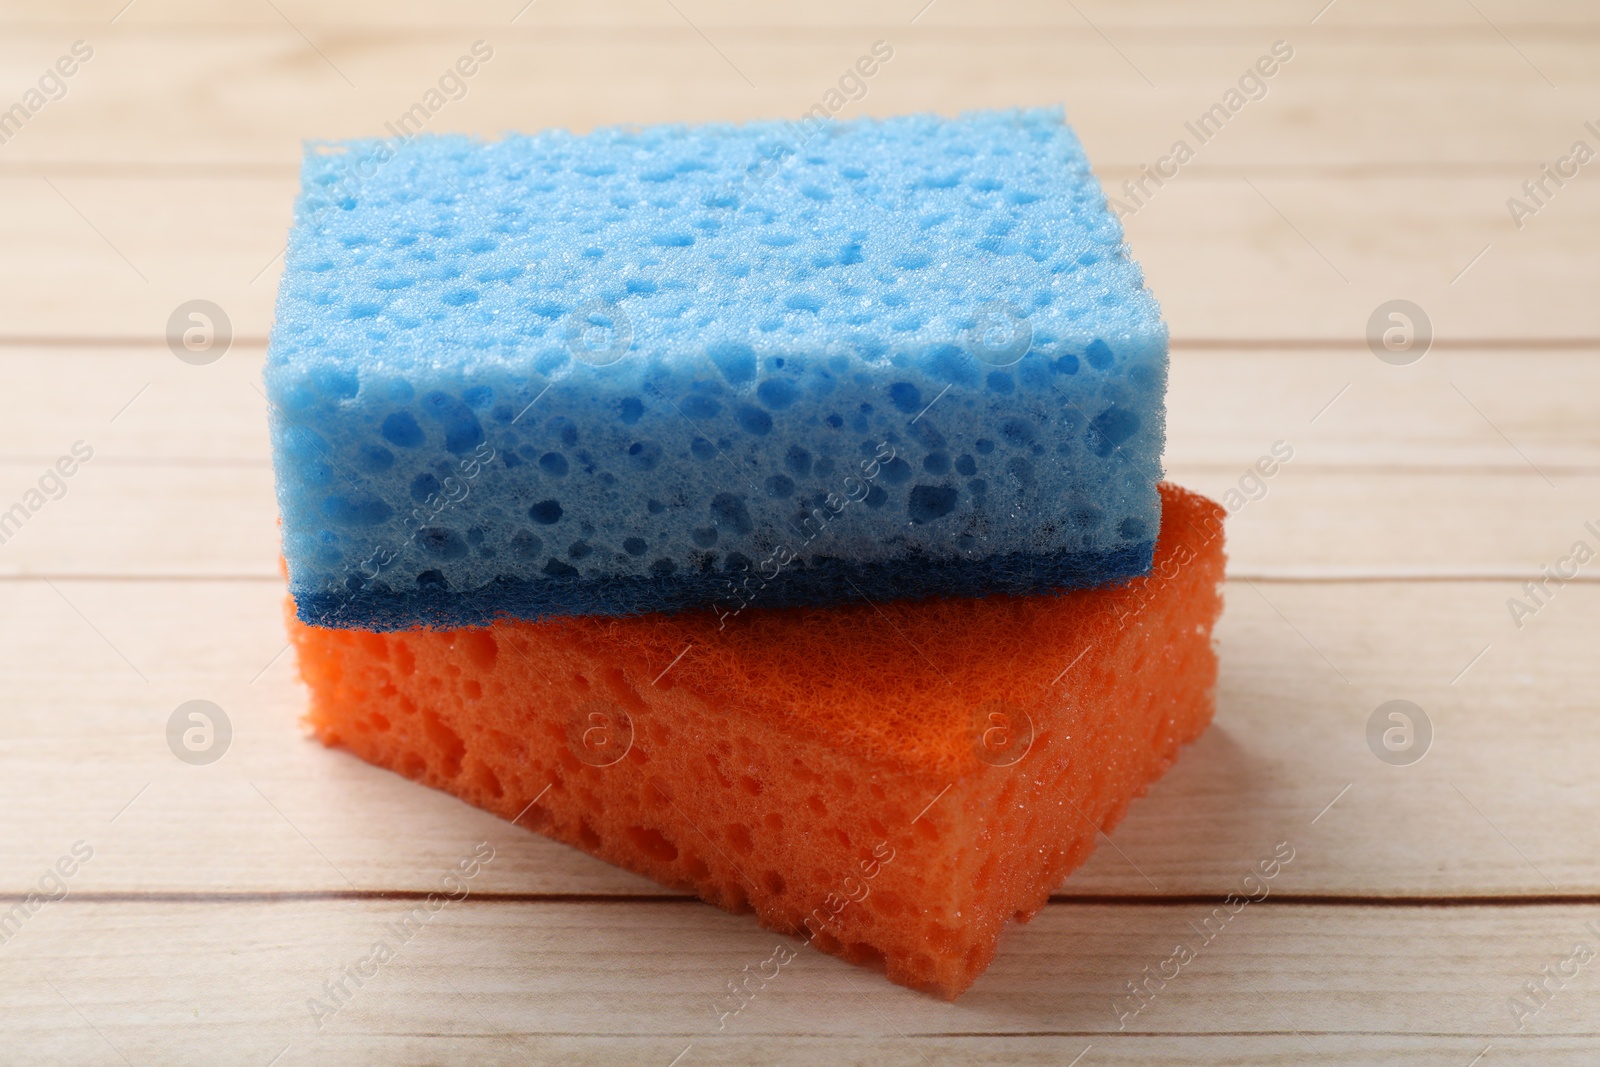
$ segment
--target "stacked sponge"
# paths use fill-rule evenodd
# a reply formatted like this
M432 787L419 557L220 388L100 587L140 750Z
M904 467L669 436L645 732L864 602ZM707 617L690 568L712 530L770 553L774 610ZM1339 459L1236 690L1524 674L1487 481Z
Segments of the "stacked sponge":
M495 619L780 605L1088 587L1147 571L1157 530L1166 369L1166 330L1075 138L1056 112L1033 111L840 123L819 133L761 183L746 174L783 147L784 123L556 133L478 144L459 137L420 138L380 165L382 141L322 147L308 154L266 372L289 581L303 622L333 626L483 625Z
M310 721L322 739L728 908L754 908L765 923L917 987L954 997L986 967L1006 917L1025 918L1210 718L1221 545L1217 507L1160 481L1167 333L1076 140L1057 111L841 122L810 131L779 123L554 133L482 143L455 137L315 146L308 154L266 371L294 637L313 697Z

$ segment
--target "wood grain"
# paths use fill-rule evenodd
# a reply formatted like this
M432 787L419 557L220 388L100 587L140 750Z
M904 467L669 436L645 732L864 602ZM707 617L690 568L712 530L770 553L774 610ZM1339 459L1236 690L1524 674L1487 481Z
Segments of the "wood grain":
M1584 0L1111 2L828 0L802 6L714 0L210 3L180 0L0 4L0 107L15 99L74 40L92 41L96 57L0 153L0 508L80 439L96 454L0 555L0 917L78 840L95 849L68 887L0 945L0 1060L86 1063L386 1063L1295 1064L1591 1064L1600 1041L1591 963L1518 1032L1507 999L1583 941L1600 946L1600 831L1594 827L1600 585L1588 568L1518 626L1506 602L1600 523L1598 187L1578 179L1518 229L1505 202L1600 120L1600 11ZM1233 516L1217 720L1029 926L1010 931L993 968L958 1005L936 1003L808 951L721 1032L710 1005L742 968L767 958L774 935L305 739L294 724L305 700L286 652L260 369L303 138L374 135L475 38L493 42L496 58L430 129L471 132L801 114L874 39L897 51L850 115L1064 102L1109 192L1119 195L1275 39L1293 42L1295 60L1124 225L1174 331L1167 465L1172 478L1214 494L1255 489ZM482 839L498 849L480 879L317 1032L305 1003ZM1296 860L1122 1031L1113 1002L1281 840ZM162 340L173 307L198 296L225 307L237 341L214 366L180 364ZM175 761L164 740L171 709L198 697L223 706L235 732L225 758L202 768ZM1381 364L1364 340L1372 309L1396 297L1424 306L1436 341L1415 366ZM1420 763L1389 767L1367 747L1368 717L1396 697L1422 706L1435 735ZM1295 458L1256 490L1249 468L1279 440Z
M1229 582L1219 636L1222 665L1217 723L1131 813L1114 837L1061 890L1069 894L1220 894L1263 846L1314 826L1319 841L1284 878L1283 891L1357 898L1600 893L1600 832L1589 815L1600 801L1586 739L1600 668L1590 651L1600 634L1600 586L1571 585L1517 630L1504 606L1517 587L1510 582ZM14 698L1 751L8 769L1 796L30 811L30 819L0 823L1 892L18 892L73 839L106 840L101 859L84 872L81 889L108 891L411 890L456 849L503 826L491 816L303 739L294 725L305 699L283 645L280 589L274 582L140 582L104 581L8 582L0 668ZM659 893L658 887L520 830L507 848L502 889L538 893ZM196 769L173 760L163 734L171 710L196 697L217 702L232 721L235 740L222 762ZM1367 721L1379 703L1412 699L1430 716L1436 737L1426 759L1409 767L1385 766L1367 748Z
M829 1063L1066 1063L1092 1044L1095 1063L1467 1062L1488 1044L1504 1063L1581 1063L1597 1039L1595 983L1573 981L1518 1034L1506 1001L1541 965L1562 959L1595 919L1596 906L1396 908L1251 905L1203 946L1194 931L1210 907L1054 905L1009 934L997 963L955 1007L921 997L806 949L719 1032L714 1006L729 979L766 958L780 938L697 903L485 904L470 898L446 907L403 945L391 929L418 901L284 901L219 905L65 902L36 914L0 962L7 1038L63 1062L132 1062L207 1063L221 1040L239 1062L411 1062L666 1063L692 1046L685 1063L769 1062L798 1048ZM1199 955L1120 1031L1116 999L1183 940ZM307 1001L332 1002L322 986L387 938L395 956L316 1028Z
M1280 439L1297 451L1291 466L1442 471L1519 471L1538 477L1530 461L1560 483L1563 474L1600 471L1600 424L1592 415L1600 400L1599 339L1593 347L1564 351L1437 349L1411 367L1394 367L1379 362L1361 341L1325 350L1276 343L1249 349L1178 346L1173 354L1169 387L1167 464L1174 469L1204 467L1242 471ZM216 363L199 368L177 361L163 343L151 337L146 344L0 346L0 371L12 387L0 392L0 462L21 465L13 485L25 484L27 468L52 461L81 438L97 449L94 463L202 468L265 468L269 462L266 407L261 384L262 344L237 345Z
M1070 7L1027 0L996 0L986 5L939 5L937 23L975 29L1067 27L1178 32L1193 28L1221 30L1281 25L1317 23L1331 29L1382 30L1403 26L1484 33L1486 16L1507 33L1568 33L1600 24L1600 16L1582 0L1483 0L1479 13L1449 0L1399 0L1381 5L1343 5L1327 9L1317 3L1286 5L1274 0L1224 0L1201 6L1178 0L1142 0L1136 5L1107 0L1080 0ZM602 0L593 4L528 6L525 0L472 0L447 6L423 0L350 0L334 5L288 0L277 6L298 25L310 28L349 27L374 34L385 27L436 28L506 23L519 14L543 27L656 29L683 25L680 16L648 0ZM752 5L733 0L692 0L682 8L698 23L759 29L846 28L902 21L923 12L927 0L823 0L806 6ZM183 29L198 26L278 28L284 21L268 9L245 5L220 7L201 0L148 2L117 20L142 27ZM118 0L68 0L52 5L9 4L0 13L0 24L8 27L81 26L109 20L121 10Z
M1363 346L1368 319L1378 304L1401 296L1422 305L1442 346L1492 342L1502 349L1566 343L1600 344L1600 315L1587 297L1600 281L1588 236L1600 226L1600 183L1575 183L1518 231L1504 205L1523 179L1520 171L1502 176L1284 177L1244 169L1180 174L1125 222L1131 246L1159 296L1176 344L1320 340ZM160 340L174 307L202 296L225 309L237 338L266 338L295 189L295 179L206 176L116 177L52 174L47 168L34 175L0 175L0 194L14 209L0 218L0 236L14 252L0 266L0 340L80 338ZM85 316L85 293L94 293L94 316ZM1171 146L1164 132L1149 159ZM1517 301L1496 298L1515 287ZM1537 176L1537 159L1523 169Z
M1251 472L1271 442L1225 465L1168 464L1169 479L1239 506L1229 525L1230 574L1256 579L1538 579L1539 569L1568 555L1579 539L1600 548L1600 538L1584 529L1586 521L1600 525L1600 472L1550 469L1552 483L1525 466L1432 470L1317 467L1307 450L1266 480ZM279 582L277 513L271 470L260 464L120 464L110 452L99 452L68 483L65 497L50 502L0 548L0 578L248 578ZM0 463L0 486L15 500L35 484L52 457ZM195 499L208 501L205 509L192 508Z

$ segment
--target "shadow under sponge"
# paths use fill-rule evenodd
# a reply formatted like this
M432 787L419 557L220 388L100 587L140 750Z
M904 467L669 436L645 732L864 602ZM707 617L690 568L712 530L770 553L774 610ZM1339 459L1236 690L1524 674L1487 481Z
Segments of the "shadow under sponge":
M1167 330L1079 143L1058 109L838 121L554 131L481 143L458 135L312 145L306 156L265 371L289 587L305 623L386 631L582 614L629 615L715 605L719 610L1091 587L1146 572L1160 518L1157 486L1165 429Z
M499 623L487 628L383 634L304 626L290 613L290 631L312 698L307 722L321 740L624 867L733 911L754 910L762 924L856 963L878 967L894 982L954 999L989 966L1005 923L1031 919L1052 891L1211 720L1218 666L1210 635L1221 610L1223 508L1193 493L1163 484L1165 515L1152 573L1123 585L1056 596L998 597L748 611L722 629L713 613Z

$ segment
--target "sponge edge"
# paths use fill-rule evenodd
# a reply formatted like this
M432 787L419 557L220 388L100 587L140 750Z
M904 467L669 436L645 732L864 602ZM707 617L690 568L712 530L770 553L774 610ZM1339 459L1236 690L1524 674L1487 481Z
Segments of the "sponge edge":
M304 622L373 629L480 624L496 618L834 603L843 600L1075 588L1124 579L1147 570L1161 509L1156 491L1164 433L1166 330L1075 138L1056 110L828 123L759 182L750 171L792 132L782 123L543 134L482 144L457 137L417 137L395 154L379 141L320 147L308 153L267 365L275 464L291 590Z
M318 738L560 840L733 911L754 910L766 927L802 938L824 951L883 970L894 981L954 999L988 967L1006 922L1031 918L1052 891L1212 719L1217 667L1210 635L1221 610L1223 509L1202 497L1165 485L1166 516L1153 572L1121 588L1080 591L1066 596L936 600L817 611L753 610L724 630L704 611L622 620L587 618L450 631L377 634L289 625L312 701L307 719Z

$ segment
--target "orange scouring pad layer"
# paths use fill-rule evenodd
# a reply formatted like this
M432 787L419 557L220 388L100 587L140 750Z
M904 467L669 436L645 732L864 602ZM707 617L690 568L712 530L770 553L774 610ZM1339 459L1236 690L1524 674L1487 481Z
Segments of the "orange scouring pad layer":
M311 690L310 725L319 739L614 863L733 911L754 910L764 925L851 961L877 967L895 982L954 999L989 965L1006 920L1026 921L1166 768L1212 719L1217 665L1210 634L1221 609L1223 509L1201 496L1163 484L1163 520L1152 574L1120 587L1050 595L850 605L825 609L751 609L721 620L711 611L626 618L584 617L446 631L376 633L308 627L288 614L301 671Z

